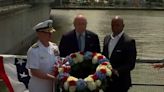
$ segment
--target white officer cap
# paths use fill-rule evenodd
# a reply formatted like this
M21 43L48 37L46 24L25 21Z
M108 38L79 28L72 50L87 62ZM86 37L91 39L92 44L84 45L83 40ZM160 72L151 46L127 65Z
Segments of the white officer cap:
M51 20L48 20L41 22L34 26L33 29L34 30L37 32L40 32L38 31L43 32L55 32L56 31L52 26L53 21Z

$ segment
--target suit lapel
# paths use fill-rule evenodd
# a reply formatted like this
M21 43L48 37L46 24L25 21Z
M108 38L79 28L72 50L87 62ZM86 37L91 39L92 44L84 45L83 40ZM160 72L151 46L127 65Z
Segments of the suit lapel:
M91 36L90 36L88 32L86 30L85 35L85 44L84 51L86 51L89 43L90 41Z
M72 42L74 42L74 45L77 50L79 50L77 37L76 34L75 30L73 30L73 35Z
M111 37L110 34L107 39L107 43L106 46L108 47Z
M109 51L108 53L109 49L110 48L108 48L111 37L110 34L107 39L106 47L107 49L108 55L109 57Z
M108 53L109 49L108 47L109 45L110 39L111 39L110 35L109 35L105 38L104 43L103 53L107 58L109 55L109 51Z

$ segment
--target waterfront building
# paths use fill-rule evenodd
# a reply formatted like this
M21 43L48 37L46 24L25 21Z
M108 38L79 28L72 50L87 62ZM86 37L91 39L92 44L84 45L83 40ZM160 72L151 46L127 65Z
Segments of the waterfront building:
M132 3L133 6L135 7L139 7L139 0L133 0Z
M146 2L146 0L108 0L109 4L109 5L116 6L130 7L140 7L145 6Z
M32 28L35 24L39 22L50 18L50 14L51 6L50 8L49 4L55 1L53 0L28 0L30 2L27 2L27 0L1 0L0 1L0 29L1 27L0 34L0 38L1 36L0 42L4 42L2 43L4 44L0 45L0 54L18 54L22 52L26 49L28 49L35 41L36 37L34 34L34 30L33 32ZM19 5L18 2L13 2L15 1L19 1ZM21 3L20 1L21 1L23 2Z

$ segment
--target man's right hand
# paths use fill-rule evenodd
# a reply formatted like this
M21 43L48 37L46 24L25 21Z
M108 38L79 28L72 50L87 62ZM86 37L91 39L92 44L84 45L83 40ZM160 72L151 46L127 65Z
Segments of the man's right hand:
M151 65L153 66L153 68L159 69L164 67L164 63L158 63L160 64L155 64Z

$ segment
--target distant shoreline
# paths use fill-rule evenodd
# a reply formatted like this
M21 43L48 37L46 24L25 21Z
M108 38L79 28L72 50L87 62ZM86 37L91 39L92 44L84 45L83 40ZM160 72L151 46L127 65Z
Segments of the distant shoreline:
M75 9L73 10L77 9L88 10L153 10L164 11L164 8L158 7L152 7L154 8L150 7L151 8L145 7L96 7L98 6L94 7L84 6L80 7L82 6L78 7L80 6L76 6L62 7L56 7L58 6L54 7L52 5L52 9Z

